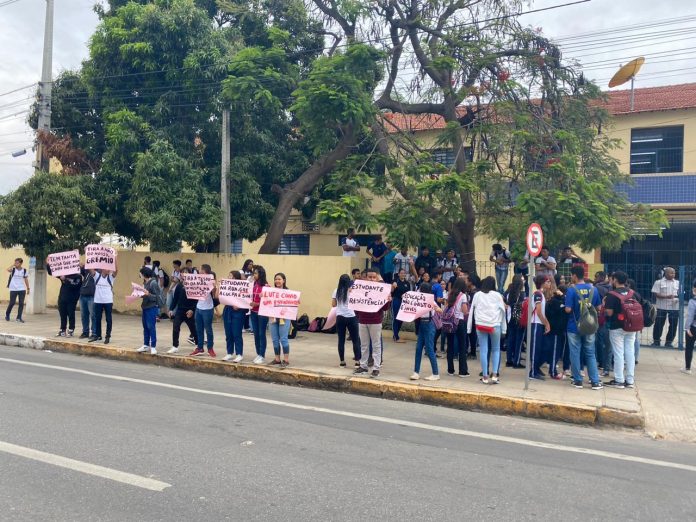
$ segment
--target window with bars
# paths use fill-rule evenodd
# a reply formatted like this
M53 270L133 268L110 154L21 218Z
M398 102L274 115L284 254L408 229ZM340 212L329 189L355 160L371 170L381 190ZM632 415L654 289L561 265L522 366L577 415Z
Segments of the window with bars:
M278 254L293 255L309 255L310 239L310 234L286 234L282 236L280 245L278 249Z
M631 133L630 174L661 173L683 172L683 146L684 130L683 126L671 126L658 128L632 129Z
M438 162L447 167L454 165L455 159L455 154L453 149L435 149L430 151L434 161ZM473 161L473 151L472 147L464 147L464 154L466 155L467 161Z

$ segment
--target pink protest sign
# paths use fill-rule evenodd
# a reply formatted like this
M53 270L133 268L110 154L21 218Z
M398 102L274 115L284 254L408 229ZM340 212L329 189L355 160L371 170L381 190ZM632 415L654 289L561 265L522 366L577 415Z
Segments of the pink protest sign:
M249 309L251 305L252 297L253 281L229 279L221 279L220 284L218 297L221 304L228 305L243 309Z
M366 312L377 312L387 303L391 294L391 285L384 283L359 280L354 282L349 292L348 299L348 307L355 311Z
M78 249L77 250L51 254L48 257L48 264L50 267L52 276L57 277L80 273L80 257Z
M271 287L264 287L262 291L260 305L258 314L262 316L290 320L295 320L297 317L298 309L300 302L300 292L296 291Z
M412 322L416 319L423 317L429 313L435 307L434 295L417 292L406 292L402 297L401 305L397 316L397 320L405 322Z
M328 330L332 328L336 323L337 312L336 311L336 307L332 307L330 311L327 316L324 326L323 325L322 330Z
M145 292L145 288L143 286L136 283L132 283L132 292L129 296L125 296L125 300L126 304L132 304L137 301L141 299Z
M117 254L114 248L103 245L88 245L85 249L85 268L90 269L102 269L112 271L116 271L116 258Z
M181 275L187 298L197 300L204 300L213 289L215 285L214 275L210 274L186 274L182 273Z

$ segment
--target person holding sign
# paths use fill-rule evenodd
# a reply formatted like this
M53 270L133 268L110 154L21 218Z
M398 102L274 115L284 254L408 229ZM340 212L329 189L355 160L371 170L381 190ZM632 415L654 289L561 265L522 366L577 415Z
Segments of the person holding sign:
M222 359L225 361L231 361L235 363L240 363L243 359L243 334L244 322L247 315L248 309L230 305L225 305L222 315L226 339L226 343L227 355ZM234 270L229 273L229 277L234 280L243 280L243 275L238 271Z
M217 298L217 288L214 286L212 290L206 293L205 297L197 302L195 316L197 336L197 348L189 355L194 356L199 356L205 354L204 343L207 341L206 345L208 350L208 355L213 358L216 358L216 354L213 348L214 344L214 337L212 325L215 305L213 300ZM216 278L209 264L201 264L201 274L213 274L213 280Z
M480 358L482 370L481 382L489 385L489 365L488 358L489 346L491 352L492 374L490 382L496 385L499 381L500 351L500 344L501 336L505 334L507 329L506 310L502 295L496 291L496 281L494 277L488 276L482 280L480 291L475 294L472 301L467 324L467 331L471 334L474 321L476 333L480 349Z
M452 309L449 314L447 309L443 316L443 330L451 330L445 332L447 344L447 363L449 375L454 375L455 371L454 366L454 357L456 351L458 354L458 376L465 377L469 375L467 359L467 354L468 350L466 328L466 321L468 313L468 296L466 291L467 283L464 278L458 278L454 283L447 297L447 307ZM448 324L445 324L447 319L452 328L448 328ZM449 317L453 311L453 318Z
M414 372L410 377L411 381L420 379L419 375L423 351L425 350L431 363L432 375L425 379L429 381L436 381L440 379L437 361L434 348L435 328L433 321L433 311L441 313L442 309L435 304L430 312L420 318L420 326L416 346ZM432 294L432 287L430 283L422 283L420 287L419 292L423 294Z
M62 337L72 337L75 329L75 315L77 303L80 297L80 291L83 279L80 273L66 275L57 276L61 283L58 300L58 307L60 319L60 329L57 336ZM50 265L50 255L46 260L46 267L48 275L52 277L52 269Z
M382 359L382 325L384 312L391 306L391 296L390 291L386 298L385 304L375 312L356 311L359 323L359 331L361 347L361 356L360 365L353 373L357 375L365 373L369 373L368 365L370 349L372 347L373 368L371 374L372 377L379 377ZM379 282L379 275L377 269L371 268L366 271L366 281L374 283Z
M261 301L261 295L264 287L268 286L267 278L265 269L258 264L254 269L253 274L254 283L253 288L250 320L253 332L255 347L257 356L253 361L254 364L264 364L267 343L266 332L268 325L268 317L260 316L258 313Z
M289 341L288 337L291 325L291 320L287 319L274 318L270 318L270 332L275 355L274 359L270 365L279 365L286 368L289 364ZM286 276L282 273L277 273L274 277L274 288L287 289L286 282ZM282 346L283 358L282 362L280 354Z
M117 272L118 262L115 258L115 265L116 269L112 272L105 269L100 269L96 270L95 281L94 306L95 322L95 330L92 336L88 340L88 342L94 342L102 339L101 334L101 324L102 314L106 315L106 335L104 339L104 343L109 344L112 330L113 292L113 285Z
M144 341L142 346L136 350L139 353L145 353L149 351L151 355L157 355L157 351L156 346L157 342L156 331L156 324L159 313L159 308L163 300L161 296L161 290L152 268L143 267L139 270L144 282L143 286L145 290L142 296L142 304L141 302L142 315L143 335Z

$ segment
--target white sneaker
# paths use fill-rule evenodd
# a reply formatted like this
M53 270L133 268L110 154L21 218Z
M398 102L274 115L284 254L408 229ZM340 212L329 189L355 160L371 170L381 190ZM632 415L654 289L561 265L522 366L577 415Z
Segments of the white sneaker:
M242 362L243 358L243 356L241 355L237 355L233 360L232 362L237 363L238 363Z
M440 376L438 375L431 375L427 377L426 376L425 380L430 381L438 381L440 380Z
M681 367L680 372L690 375L692 374L692 370L690 369L682 368Z
M141 347L136 350L136 352L140 353L144 353L150 350L149 346L143 345Z
M229 361L233 360L234 356L230 354L228 354L221 360L225 361Z
M261 365L261 364L265 364L265 360L264 357L260 356L258 356L253 360L254 364L258 364Z
M410 376L410 380L419 380L420 378L419 374L415 372Z
M150 350L150 354L153 355L157 355L157 349L154 347L153 346Z
M167 354L175 354L179 352L179 348L177 347L171 347L167 352Z

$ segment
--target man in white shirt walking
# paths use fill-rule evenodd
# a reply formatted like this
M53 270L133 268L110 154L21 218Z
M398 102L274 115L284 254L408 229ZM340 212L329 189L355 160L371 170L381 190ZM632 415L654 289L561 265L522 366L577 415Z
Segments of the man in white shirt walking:
M355 257L360 250L360 247L354 237L354 229L351 228L347 230L347 236L343 241L341 245L343 252L343 257Z
M656 300L657 315L653 329L653 346L660 346L660 343L665 322L668 320L669 324L666 338L665 347L672 347L677 330L679 319L679 298L680 286L679 281L675 279L675 272L674 268L668 267L664 269L664 276L655 282L652 288L652 293Z
M28 276L28 271L22 267L23 260L20 258L16 258L13 264L6 271L10 273L7 285L10 291L10 299L8 307L6 311L6 321L10 321L11 312L18 299L18 305L16 321L24 324L22 317L25 298L30 292Z

